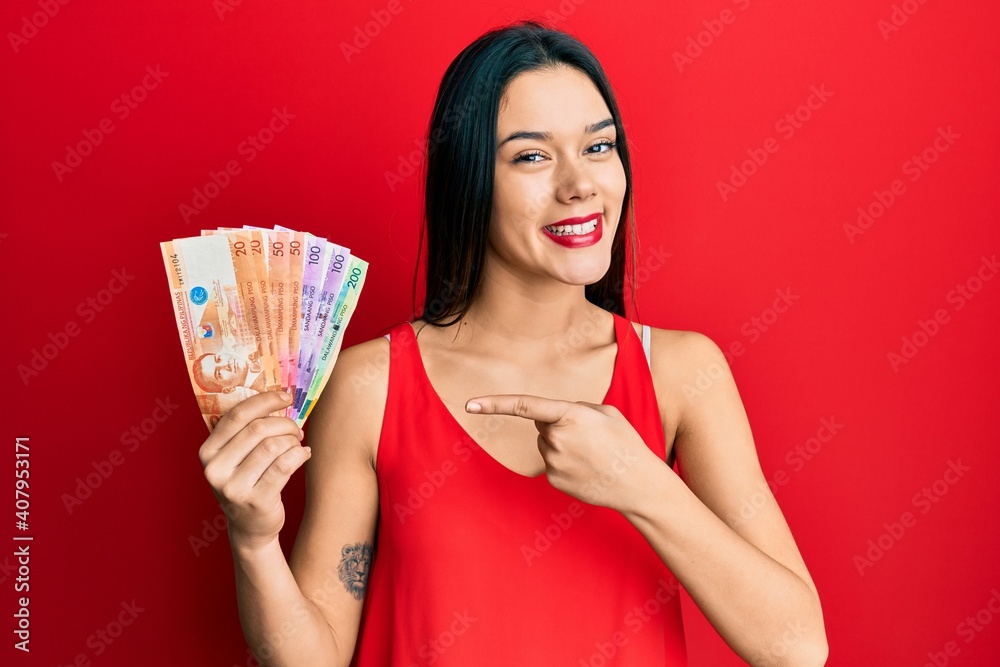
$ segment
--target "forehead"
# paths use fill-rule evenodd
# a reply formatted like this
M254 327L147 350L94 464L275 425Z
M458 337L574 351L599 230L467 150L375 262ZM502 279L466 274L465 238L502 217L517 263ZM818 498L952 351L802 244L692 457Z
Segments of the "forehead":
M559 67L554 69L536 70L521 73L509 82L501 99L498 117L498 134L518 130L550 131L557 134L563 129L577 135L588 124L612 115L599 91L587 75L572 67Z

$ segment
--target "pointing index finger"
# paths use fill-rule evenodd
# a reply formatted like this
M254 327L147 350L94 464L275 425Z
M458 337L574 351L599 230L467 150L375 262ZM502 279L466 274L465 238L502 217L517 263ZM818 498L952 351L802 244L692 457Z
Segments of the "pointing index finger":
M479 414L503 414L515 416L551 424L560 420L566 413L570 404L564 401L523 394L484 395L470 399L466 404L467 412Z

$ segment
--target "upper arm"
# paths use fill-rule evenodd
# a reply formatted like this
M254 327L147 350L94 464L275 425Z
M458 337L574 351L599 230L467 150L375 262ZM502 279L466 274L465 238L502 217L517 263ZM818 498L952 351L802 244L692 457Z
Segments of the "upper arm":
M659 384L668 387L664 399L672 403L676 429L674 444L679 476L697 497L733 530L770 557L798 575L818 597L817 590L781 511L770 490L760 465L747 415L725 355L711 338L697 331L655 331L650 343L662 348L659 355L653 347L654 373L670 376ZM751 514L745 511L746 506L755 508Z
M306 495L303 517L290 560L290 567L303 595L316 604L330 626L342 660L349 659L355 648L377 524L379 496L373 456L380 432L387 392L389 349L388 342L381 337L341 350L326 387L310 415L306 443L312 448L312 456L305 466Z

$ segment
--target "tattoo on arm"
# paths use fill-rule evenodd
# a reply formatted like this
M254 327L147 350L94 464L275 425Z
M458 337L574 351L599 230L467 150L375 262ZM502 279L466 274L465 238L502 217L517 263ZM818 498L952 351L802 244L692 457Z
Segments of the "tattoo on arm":
M338 566L338 574L339 578L347 590L355 599L362 600L365 595L367 580L372 557L372 545L366 542L343 546L341 560Z

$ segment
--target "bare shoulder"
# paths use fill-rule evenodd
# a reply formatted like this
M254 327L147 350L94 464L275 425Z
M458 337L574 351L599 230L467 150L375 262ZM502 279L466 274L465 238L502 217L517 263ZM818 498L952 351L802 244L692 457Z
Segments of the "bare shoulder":
M650 361L654 375L672 385L679 380L689 380L701 370L706 369L716 363L728 364L724 354L714 340L705 334L695 331L665 329L650 326ZM640 325L633 323L638 332Z
M696 331L661 329L651 327L651 345L657 345L662 351L662 356L673 362L672 366L678 371L700 368L706 363L721 360L725 363L725 357L720 347L707 335Z
M720 348L709 336L696 331L667 329L650 326L650 364L653 381L665 428L669 435L676 433L683 419L685 406L690 402L690 391L697 388L699 374L710 377L729 372L728 364ZM641 324L633 322L637 335L641 335Z
M337 433L341 436L350 435L362 448L361 452L374 470L375 466L375 455L383 421L384 410L388 395L388 379L390 356L390 345L388 339L381 335L375 338L353 345L340 351L329 380L309 419L314 431L325 433ZM351 433L344 433L344 429L351 429Z

